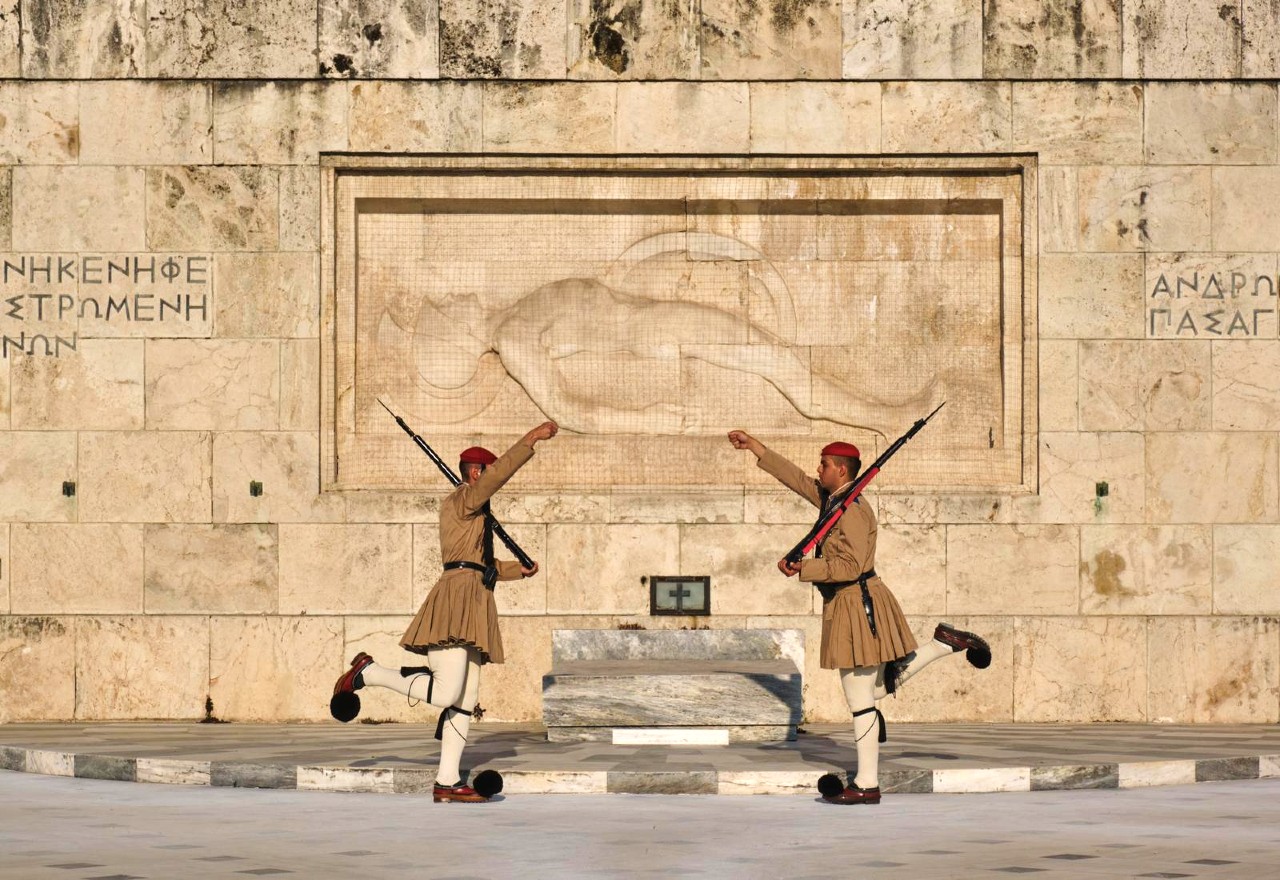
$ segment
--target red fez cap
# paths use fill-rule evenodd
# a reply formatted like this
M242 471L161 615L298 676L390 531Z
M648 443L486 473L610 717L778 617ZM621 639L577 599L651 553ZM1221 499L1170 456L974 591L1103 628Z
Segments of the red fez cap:
M845 442L833 442L824 447L821 451L821 455L854 458L860 459L860 453L856 446Z
M495 455L482 447L474 446L464 450L460 455L460 462L466 464L478 464L486 466L493 464L497 459Z

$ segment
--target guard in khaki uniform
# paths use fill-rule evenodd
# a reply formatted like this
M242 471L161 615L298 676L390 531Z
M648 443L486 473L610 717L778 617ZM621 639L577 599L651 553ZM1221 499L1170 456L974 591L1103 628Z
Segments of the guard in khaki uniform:
M461 782L460 761L478 696L481 665L504 662L504 654L493 590L495 581L528 578L537 573L538 565L523 569L519 562L494 558L493 532L487 516L490 498L533 456L535 443L555 436L559 427L548 421L530 431L500 458L480 447L469 448L460 455L460 483L441 505L440 537L443 572L399 642L405 649L426 656L427 666L391 668L381 666L361 651L335 686L335 699L370 685L385 688L442 709L435 737L443 741L434 794L435 802L482 802L489 798ZM339 720L351 720L359 710L355 701L355 710Z
M858 496L815 551L815 557L793 565L784 559L777 565L784 575L813 584L824 596L820 659L821 668L839 670L845 696L853 717L858 759L856 778L846 787L833 776L834 787L819 782L827 801L840 804L879 803L878 770L879 745L886 736L883 716L874 704L934 660L965 649L970 663L982 669L990 663L990 650L984 640L940 622L930 643L920 646L910 630L898 602L875 571L877 522L868 500ZM757 456L759 466L820 510L820 516L840 503L852 488L861 467L859 450L850 443L836 442L823 447L815 481L796 465L741 430L727 435L735 448L748 450Z

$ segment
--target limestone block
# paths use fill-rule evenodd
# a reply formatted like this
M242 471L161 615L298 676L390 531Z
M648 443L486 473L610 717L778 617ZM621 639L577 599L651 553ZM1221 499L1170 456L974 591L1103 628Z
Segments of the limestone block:
M0 169L0 247L7 251L11 248L12 218L12 181L11 170L6 167Z
M644 81L698 79L699 45L697 7L692 4L636 4L623 0L568 0L568 44L567 53L568 74L571 79L624 79Z
M359 151L452 152L478 152L482 144L482 125L483 89L481 85L455 82L397 82L375 81L351 85L349 115L350 149Z
M75 618L54 616L45 617L0 616L0 656L6 659L0 666L0 692L6 695L0 703L0 723L45 720L66 720L73 717L75 708Z
M1280 613L1280 591L1276 591L1276 572L1280 570L1280 525L1219 525L1213 527L1213 612L1217 614L1258 614L1275 615Z
M278 0L249 4L231 0L173 0L167 3L147 5L148 27L146 38L147 77L176 79L241 78L281 79L314 77L316 70L316 3L312 0Z
M1210 246L1209 206L1210 198L1210 173L1207 168L1185 167L1100 167L1081 167L1079 175L1081 247L1091 251L1209 250Z
M80 435L79 461L80 473L80 519L84 522L209 522L211 500L211 435L203 432L169 431L143 431L139 432L85 432Z
M1280 512L1277 494L1277 449L1280 444L1274 434L1205 432L1153 433L1146 435L1146 488L1148 521L1156 523L1275 523Z
M21 75L29 79L83 79L134 78L144 74L145 57L146 9L143 0L129 0L107 4L84 4L62 0L11 0L14 35L11 45L17 46L18 7L22 6ZM0 35L4 32L4 7L11 4L0 2ZM16 77L18 57L15 52L13 71L4 74L0 64L0 74Z
M298 253L222 254L215 258L215 290L217 336L230 338L263 337L282 338L317 337L319 328L319 270L317 254L311 252Z
M337 676L346 668L350 657L344 657L343 622L339 617L214 617L210 619L209 692L215 716L227 721L330 721L327 699Z
M402 666L421 666L426 662L424 657L404 650L398 643L411 617L402 614L391 616L344 616L344 644L341 650L341 668L345 669L352 658L360 651L368 653L381 665L396 669ZM368 687L360 691L361 707L360 720L391 721L405 723L428 723L436 720L439 710L425 703L412 704L402 695L383 688ZM526 670L531 677L536 677L536 670ZM484 672L497 667L487 665ZM336 679L337 671L330 676Z
M989 152L1010 150L1012 142L1011 92L1010 83L944 83L895 82L883 84L882 127L882 143L884 152L900 153L943 152Z
M80 164L111 165L197 164L210 162L214 158L212 109L209 86L202 83L176 83L147 81L82 82L79 91L80 131Z
M147 200L147 245L153 249L216 251L275 250L278 244L279 198L278 174L275 168L222 166L175 166L146 169Z
M1041 430L1054 432L1079 430L1080 370L1079 344L1074 341L1059 341L1042 339L1039 344L1039 426Z
M148 524L145 528L144 600L147 614L239 613L273 613L277 611L277 590L279 571L277 526L271 525L184 525Z
M1280 29L1280 8L1268 0L1243 0L1242 42L1243 46L1241 75L1245 78L1255 78L1272 79L1280 77L1280 45L1272 38Z
M214 154L219 164L265 165L315 164L321 151L339 151L347 149L347 119L348 87L343 83L315 82L274 82L250 81L217 84L213 88L213 120Z
M1078 604L1079 574L1078 568L1079 536L1076 528L1062 525L952 525L947 528L947 614L1076 614Z
M315 431L319 423L319 406L320 366L319 339L289 339L281 341L280 414L280 426L283 431Z
M11 577L11 605L14 613L38 613L75 614L142 612L143 526L131 524L36 524L14 523L11 528L11 553L15 560Z
M8 614L10 609L9 572L11 565L11 556L9 552L9 523L0 524L0 613Z
M281 614L411 613L413 578L412 528L403 524L355 524L343 525L283 524L279 526L280 564L279 606Z
M1189 617L1151 620L1149 624L1150 720L1157 722L1234 724L1247 723L1274 724L1280 716L1280 625L1275 618L1239 617Z
M766 10L761 4L736 0L702 0L700 7L700 39L701 79L708 80L808 79L838 80L841 76L841 4L836 0L801 0L795 3L773 4Z
M919 0L846 0L843 4L843 78L848 79L954 79L982 77L982 3L978 0L944 0L938 3Z
M439 75L445 78L560 79L567 70L566 51L567 0L555 0L534 4L510 0L488 3L477 0L439 0L440 37L439 42Z
M659 492L617 488L610 494L608 521L622 523L737 523L742 521L743 497L741 489L725 491L687 491L676 490Z
M26 522L70 521L76 518L77 498L63 495L63 482L77 480L76 434L70 433L2 431L0 435L0 520Z
M335 493L321 494L319 490L319 439L313 431L272 433L242 432L219 433L215 438L213 446L213 522L341 522L344 516L343 498ZM250 493L250 482L262 483L262 493L256 497Z
M16 251L55 252L97 251L113 252L145 250L145 173L143 169L123 167L87 167L63 168L51 166L16 167L12 173L13 246Z
M1216 381L1211 382L1211 352L1209 342L1103 340L1080 342L1080 427L1088 431L1202 430L1210 427L1210 388L1215 389L1214 404L1221 387Z
M79 338L197 338L211 336L213 328L212 278L213 262L209 254L151 252L130 254L89 254L67 261L71 276L79 275L79 292L73 296L74 286L63 290L68 297L65 322L75 318ZM53 260L54 271L61 274L65 259L60 256ZM34 279L37 265L33 257L27 273ZM61 313L63 301L62 294L48 306L56 302ZM50 292L46 289L32 292Z
M1275 251L1274 231L1280 223L1280 168L1272 167L1223 167L1213 169L1213 244L1215 250L1264 251ZM17 191L17 171L15 171L15 196ZM15 218L18 211L15 203Z
M434 79L439 76L439 0L322 0L319 4L319 38L318 53L321 76L357 78Z
M147 426L152 430L272 430L278 427L279 387L279 344L268 340L147 340Z
M1121 41L1120 0L1085 3L1074 0L1001 0L986 7L984 19L984 76L997 79L1099 79L1118 78L1121 70Z
M875 153L880 151L880 119L881 89L877 83L783 83L751 82L750 87L750 150L756 153Z
M947 610L947 529L939 525L882 525L877 531L876 569L909 615L943 615Z
M549 524L548 529L548 555L543 571L547 579L548 612L552 614L648 614L649 588L640 578L653 575L679 574L679 527L675 525L601 525Z
M1086 526L1081 527L1081 594L1080 611L1085 614L1145 615L1206 614L1212 611L1212 529L1208 526Z
M745 83L622 83L617 88L617 148L619 152L654 153L744 153L749 151L750 127L749 86ZM697 126L671 125L672 119L699 119Z
M1275 164L1277 156L1277 91L1275 83L1150 83L1145 89L1146 161L1155 164Z
M342 492L341 497L345 502L346 522L374 522L439 523L439 506L444 497L444 488L439 495L427 495L399 492L383 492L372 490ZM501 522L511 522L508 518L499 516Z
M500 518L509 535L540 567L540 572L532 578L510 581L499 581L494 591L499 613L503 615L545 614L547 606L546 545L546 526L525 523L516 525ZM413 525L413 584L411 605L415 612L443 574L438 525ZM500 540L495 542L495 554L498 559L512 559L513 555Z
M976 669L967 662L963 651L941 658L901 685L895 696L880 703L889 724L888 732L892 743L894 722L927 723L965 722L1008 723L1014 719L1014 678L1017 618L1004 616L960 617L950 615L943 618L951 625L981 635L992 647L992 665L984 670ZM930 641L938 620L936 616L915 616L915 610L904 605L909 624L919 643L924 644ZM844 715L833 720L844 722L849 718L845 707ZM824 675L836 677L832 671Z
M1137 3L1123 3L1122 15L1123 55L1121 73L1124 78L1162 79L1231 79L1240 75L1242 29L1239 6L1226 4L1220 6L1176 0L1143 0Z
M1214 343L1212 372L1213 398L1213 428L1270 431L1280 430L1280 341L1248 341Z
M1215 253L1148 254L1146 269L1147 310L1146 331L1147 338L1221 339L1275 338L1277 334L1276 253L1249 254Z
M320 189L319 168L310 166L289 166L280 169L279 184L279 246L282 251L319 251L319 229Z
M773 523L811 526L816 517L816 508L801 497L791 492L750 491L745 494L743 521L749 523ZM797 539L804 534L804 530L798 530Z
M737 614L804 614L813 611L815 590L811 585L783 577L777 570L777 562L801 536L788 525L680 525L679 530L679 565L674 571L652 571L653 575L680 574L711 577L712 615Z
M1014 497L1010 506L1013 521L1052 523L1135 523L1144 521L1144 450L1142 434L1121 432L1073 433L1042 432L1040 436L1039 495Z
M45 82L0 82L0 129L4 135L0 142L0 164L36 164L43 165L76 164L80 149L80 135L78 98L80 85L73 83ZM45 175L52 178L50 168Z
M1118 164L1139 164L1142 160L1143 130L1143 88L1136 84L1092 82L1080 83L1058 82L1012 84L1012 116L1014 149L1039 152L1040 161L1057 165L1099 163Z
M1089 339L1110 338L1143 338L1145 298L1144 293L1143 258L1138 255L1069 254L1045 254L1040 257L1039 318L1041 338Z
M585 523L609 521L614 515L613 498L611 494L562 493L548 494L513 492L508 489L493 498L491 504L493 511L502 523L541 523L560 522ZM446 492L443 482L440 487L440 493Z
M143 428L144 416L143 376L144 376L143 340L100 340L83 338L77 341L77 351L57 357L37 356L17 356L12 359L12 424L15 429L55 430L134 430Z
M617 86L607 83L563 83L486 83L483 87L483 147L484 151L606 153L614 151L615 110Z
M1030 617L1016 619L1015 639L1013 721L1017 723L1122 721L1141 722L1151 720L1148 709L1148 634L1145 620L1137 617Z
M169 719L192 719L205 717L205 700L209 692L209 618L195 617L145 617L96 617L79 619L76 629L76 720L96 720L154 718Z
M944 524L951 523L982 524L1011 522L1008 500L997 496L971 495L924 495L916 493L901 495L878 492L875 496L877 515L881 527L896 524Z
M21 0L0 0L0 45L17 47L21 45L21 31L20 10ZM20 74L20 52L9 52L0 58L0 77L9 78L17 78Z
M1077 168L1071 167L1041 166L1039 177L1040 186L1039 199L1039 239L1042 261L1048 253L1077 251L1079 239L1079 218ZM1041 273L1042 284L1048 273Z

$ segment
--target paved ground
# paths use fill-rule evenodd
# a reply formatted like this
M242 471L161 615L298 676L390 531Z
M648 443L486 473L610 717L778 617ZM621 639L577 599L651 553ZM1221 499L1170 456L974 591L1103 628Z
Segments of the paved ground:
M887 797L879 807L837 807L808 796L734 798L657 795L510 796L482 805L434 805L428 796L201 788L54 777L0 771L0 876L3 880L286 877L327 878L621 878L638 877L789 878L950 878L1032 876L1039 878L1207 878L1232 880L1280 878L1280 778L1134 789Z

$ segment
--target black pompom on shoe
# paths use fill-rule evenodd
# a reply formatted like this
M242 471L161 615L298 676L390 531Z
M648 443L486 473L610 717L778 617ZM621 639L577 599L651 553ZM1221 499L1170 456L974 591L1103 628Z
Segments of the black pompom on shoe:
M337 720L344 723L350 722L358 716L361 707L359 696L352 691L342 691L333 695L331 699L330 710L333 717Z
M828 773L820 777L817 783L817 787L821 795L825 798L835 797L843 792L845 787L844 783L837 775Z
M501 792L503 788L503 777L496 770L488 769L478 774L472 783L472 788L483 797L489 798Z

